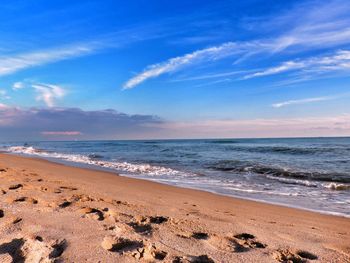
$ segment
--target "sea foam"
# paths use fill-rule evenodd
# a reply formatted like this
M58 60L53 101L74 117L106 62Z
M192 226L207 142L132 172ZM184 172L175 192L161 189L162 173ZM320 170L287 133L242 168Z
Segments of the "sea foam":
M21 154L32 155L38 156L46 158L53 158L67 161L72 162L93 165L110 169L114 170L127 172L135 174L139 174L153 176L159 176L163 175L172 176L197 176L193 173L180 171L170 168L160 166L156 166L148 164L137 164L126 162L96 160L96 158L83 155L79 154L66 154L62 153L50 152L38 149L31 146L13 146L11 147L7 147L6 151L13 153Z

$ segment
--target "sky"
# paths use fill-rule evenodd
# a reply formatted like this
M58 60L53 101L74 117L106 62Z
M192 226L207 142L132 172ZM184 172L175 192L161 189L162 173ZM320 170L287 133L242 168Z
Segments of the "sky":
M176 1L144 0L117 1L107 0L45 1L5 0L0 2L0 141L19 140L155 139L184 138L303 137L310 136L350 136L350 5L348 0L308 1L243 0L239 1L211 0L180 0Z

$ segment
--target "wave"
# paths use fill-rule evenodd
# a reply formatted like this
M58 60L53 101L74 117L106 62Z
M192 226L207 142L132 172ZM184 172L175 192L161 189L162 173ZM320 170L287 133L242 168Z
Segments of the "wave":
M302 180L289 178L285 178L270 176L265 176L268 178L272 180L276 180L280 182L285 184L300 185L304 186L318 188L316 187L321 187L326 188L331 190L340 191L345 191L350 190L350 184L338 183L333 183L335 182L329 183L324 183L322 184L318 182L306 180Z
M309 154L314 154L319 152L323 152L323 150L319 148L304 148L290 147L277 146L273 147L257 147L254 149L253 147L252 151L264 153L270 152L269 153L288 154L297 155L302 154L300 155Z
M10 152L19 153L28 154L32 155L33 154L45 153L46 152L40 149L37 149L31 146L12 146L4 149ZM26 143L25 145L27 145Z
M334 148L328 147L330 148L312 147L304 147L306 148L298 147L276 146L238 146L228 145L226 149L226 150L231 151L245 152L254 153L269 153L276 154L299 155L308 155L325 154L334 153L338 154L345 151L349 153L350 149L346 148L338 149L340 148Z
M331 190L335 190L339 191L350 190L350 185L348 184L331 183L330 183L328 184L324 184L323 186Z
M260 175L270 176L278 178L290 178L302 180L320 181L327 182L350 183L350 175L348 174L327 172L311 171L305 171L295 170L284 168L264 165L257 163L244 162L236 160L223 160L225 161L220 161L212 165L207 166L207 168L215 170L227 172L242 173L252 173Z
M139 174L151 176L158 176L162 175L173 176L181 176L185 177L192 176L197 176L197 174L180 171L170 168L158 166L154 166L149 164L137 164L125 162L117 162L98 160L98 158L92 158L88 156L77 154L66 154L53 152L49 152L29 146L13 146L6 148L7 152L22 154L33 155L48 158L54 158L63 160L71 162L93 165L115 170L127 172L135 174Z
M87 156L91 159L102 159L105 157L103 155L95 154L90 154Z
M300 185L310 187L315 187L315 188L319 186L320 185L315 182L310 181L306 180L302 180L289 178L284 178L271 176L267 175L266 177L269 179L278 181L278 182L286 184L296 185Z
M225 189L233 190L239 192L243 192L257 194L277 195L280 196L302 196L302 194L294 192L294 193L281 192L273 191L260 190L256 189L243 188L228 186L225 187Z

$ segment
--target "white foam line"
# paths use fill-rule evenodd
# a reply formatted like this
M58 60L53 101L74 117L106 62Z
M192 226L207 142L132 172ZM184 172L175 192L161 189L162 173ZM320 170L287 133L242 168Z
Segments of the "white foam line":
M169 168L158 166L154 166L147 164L134 164L126 162L115 162L105 161L93 160L86 156L77 154L62 154L53 152L51 153L39 150L32 147L17 146L7 148L7 150L12 153L31 155L43 157L48 158L55 158L72 162L93 165L107 168L117 170L126 171L131 173L142 174L146 174L152 176L168 175L173 176L196 176L193 174L187 173Z

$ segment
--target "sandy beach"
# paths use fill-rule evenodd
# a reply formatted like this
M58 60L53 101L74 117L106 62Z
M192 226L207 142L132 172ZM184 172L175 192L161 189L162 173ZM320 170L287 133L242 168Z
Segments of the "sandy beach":
M207 192L180 188L147 181L123 177L111 173L67 166L37 159L0 154L0 262L192 262L350 262L350 219L268 204L216 195Z

